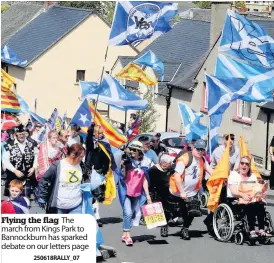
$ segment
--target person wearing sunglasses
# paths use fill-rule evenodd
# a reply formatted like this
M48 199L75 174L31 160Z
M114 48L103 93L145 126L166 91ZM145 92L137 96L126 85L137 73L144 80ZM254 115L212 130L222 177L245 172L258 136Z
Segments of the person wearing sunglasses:
M167 150L164 144L160 141L161 135L160 133L156 133L153 137L151 141L151 149L155 152L158 157L160 153L168 152L167 151Z
M219 146L213 151L211 159L211 167L214 169L217 165L223 154L228 143L230 144L230 160L229 158L230 164L230 171L235 170L238 168L240 159L240 153L239 148L235 146L235 135L231 133L232 134L225 134L224 137L224 144Z
M258 201L254 197L253 191L248 191L248 185L253 184L257 182L257 177L252 173L250 168L251 164L251 159L247 156L243 156L240 160L239 168L235 171L231 172L228 178L227 193L227 198L234 198L238 199L238 205L241 205L247 217L250 234L250 238L256 238L259 236L267 237L265 236L271 236L269 233L265 232L265 221L264 223L265 213L264 206L265 204L262 200ZM261 188L262 195L264 195L268 185L263 184ZM255 228L256 217L258 222L258 233ZM246 185L244 189L244 185Z
M212 169L207 162L203 156L205 152L206 148L206 143L203 139L198 139L194 144L191 152L188 152L182 155L176 160L175 173L170 177L169 184L169 189L171 194L168 201L172 205L177 204L177 207L179 207L179 211L172 212L166 217L167 221L171 218L175 218L177 212L177 216L183 216L183 226L181 230L181 237L186 240L190 240L188 229L192 222L195 217L189 213L186 201L187 202L189 198L198 200L198 193L201 188L205 170L210 174L212 173Z
M122 170L120 175L118 187L120 203L121 203L123 211L123 230L122 241L128 246L132 246L133 244L130 233L132 226L138 226L140 220L141 214L140 209L142 205L144 205L146 199L149 204L151 203L151 198L149 193L147 177L148 170L150 166L151 161L144 155L144 148L141 142L135 140L129 147L129 148L122 158Z
M41 131L42 126L41 125L39 122L37 122L34 124L34 128L32 132L31 138L37 142L38 144L39 142L39 138Z
M137 140L143 144L144 152L145 156L151 160L152 161L152 165L155 164L157 164L159 162L158 157L154 150L151 149L150 141L148 136L139 136L141 137Z

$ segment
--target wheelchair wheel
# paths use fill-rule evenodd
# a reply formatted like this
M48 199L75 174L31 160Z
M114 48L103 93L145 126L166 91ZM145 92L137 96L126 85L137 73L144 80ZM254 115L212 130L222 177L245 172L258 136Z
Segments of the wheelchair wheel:
M234 224L234 218L233 213L231 209L228 205L224 204L220 204L216 209L214 212L213 219L213 224L214 232L218 240L224 242L228 242L231 238L233 234L235 225Z
M234 240L235 244L240 245L242 245L244 240L244 236L242 232L240 231L238 232L236 232L234 236Z
M207 208L207 204L209 196L207 192L204 192L201 196L200 198L201 208Z

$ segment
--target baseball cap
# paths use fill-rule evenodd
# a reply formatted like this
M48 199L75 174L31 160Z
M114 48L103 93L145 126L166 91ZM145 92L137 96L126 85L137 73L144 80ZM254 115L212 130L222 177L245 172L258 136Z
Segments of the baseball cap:
M194 143L194 147L198 149L204 149L205 151L207 144L205 143L207 142L201 139L199 139Z

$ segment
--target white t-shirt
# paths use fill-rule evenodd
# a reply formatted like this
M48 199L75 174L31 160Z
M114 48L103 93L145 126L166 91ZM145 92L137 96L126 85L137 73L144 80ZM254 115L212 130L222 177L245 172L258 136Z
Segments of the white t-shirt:
M72 165L68 163L65 159L64 159L60 161L60 176L58 184L57 204L57 208L64 209L69 209L77 207L82 201L82 193L80 187L80 186L82 179L82 170L79 164L77 165Z
M229 188L229 185L234 185L238 187L239 187L240 184L242 180L241 175L236 171L231 171L231 172L228 178L227 193L227 197L230 198L234 197ZM251 176L245 181L257 181L257 177L253 174L251 174Z
M200 162L199 158L198 160L193 157L191 165L187 168L185 168L185 166L183 162L181 161L177 162L175 169L175 172L181 175L185 172L184 181L184 190L188 198L189 197L195 196L198 193L199 189L195 189L199 181L200 173ZM204 165L205 169L208 168L209 164L204 160ZM174 195L171 190L169 191Z

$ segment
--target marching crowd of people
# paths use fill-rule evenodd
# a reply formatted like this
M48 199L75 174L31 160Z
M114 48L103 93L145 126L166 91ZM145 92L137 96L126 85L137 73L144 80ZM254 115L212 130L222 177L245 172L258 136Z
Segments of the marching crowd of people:
M44 139L40 142L41 132L41 123L35 123L32 129L21 124L12 131L6 132L2 130L2 173L6 174L4 195L8 197L2 204L2 214L29 213L30 203L29 199L33 194L40 207L45 209L46 213L69 214L81 214L83 201L81 186L84 182L90 182L92 186L93 208L99 226L103 226L99 213L99 207L107 198L105 194L108 177L108 173L112 171L123 213L122 240L127 246L132 246L133 242L130 233L133 226L138 226L142 216L140 208L145 204L161 201L168 224L160 228L161 237L167 237L171 223L177 222L182 228L180 234L184 240L190 240L189 228L194 218L201 215L199 207L199 198L202 192L206 190L206 181L211 175L222 157L227 145L229 145L229 159L230 173L225 187L226 197L242 200L250 229L250 237L265 236L272 236L265 229L263 210L265 200L257 202L249 195L238 190L240 182L257 180L255 176L251 171L251 159L247 156L240 157L240 150L235 144L235 134L224 134L224 144L216 147L210 159L206 152L207 148L207 141L200 139L190 142L175 158L169 155L167 148L161 141L161 133L155 133L151 140L146 136L139 136L138 140L134 140L124 149L113 154L109 143L102 127L94 124L89 127L85 141L80 135L81 127L72 124L69 129L60 131L50 130L46 131ZM274 139L273 137L269 150L272 160L272 166L270 186L273 190L273 169ZM208 229L212 234L212 225L213 213L210 213L204 221ZM258 221L258 230L255 229L256 216ZM136 122L136 116L131 121ZM134 131L134 137L139 133ZM264 192L268 191L266 185Z

